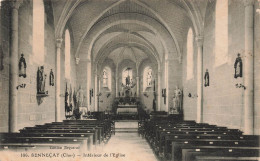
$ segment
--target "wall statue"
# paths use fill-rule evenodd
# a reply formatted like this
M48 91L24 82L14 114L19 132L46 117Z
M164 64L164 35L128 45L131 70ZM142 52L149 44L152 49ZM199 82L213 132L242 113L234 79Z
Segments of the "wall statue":
M175 91L174 89L173 104L173 110L177 112L177 113L181 113L182 111L182 97L183 95L181 89L179 89L176 85Z
M204 85L205 87L209 86L209 73L207 68L204 76L204 82L205 80Z
M68 100L70 95L69 95L68 88L67 88L67 83L66 83L66 89L65 89L65 112L67 112L68 113L72 111L72 107L69 105L69 100ZM66 114L66 113L65 114Z
M46 78L46 74L44 74L44 66L40 66L42 67L38 68L37 75L37 94L46 94L45 87Z
M24 57L24 55L22 52L19 62L19 77L23 77L26 78L26 67L27 69L26 61Z
M84 97L83 92L84 92L82 88L81 87L80 85L76 95L77 99L77 107L80 108L78 107L83 107Z
M49 79L50 83L50 86L54 86L54 75L52 69L51 69L49 77L50 81Z
M237 58L236 58L234 66L235 70L234 78L242 77L242 73L243 69L242 71L243 66L241 56L240 58L240 53L238 53L237 56Z

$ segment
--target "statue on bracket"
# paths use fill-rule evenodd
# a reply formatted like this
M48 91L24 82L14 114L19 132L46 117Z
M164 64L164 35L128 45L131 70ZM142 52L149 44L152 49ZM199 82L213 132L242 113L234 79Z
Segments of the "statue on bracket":
M22 52L21 55L19 62L19 77L23 77L26 78L26 67L27 69L26 61L24 57L24 55Z
M51 69L49 77L50 81L49 79L50 83L50 86L54 86L54 75L52 69Z
M80 85L78 90L76 94L77 100L77 106L78 108L83 106L84 102L84 97L83 92L84 92L82 88L81 89L81 85Z
M207 68L204 76L204 82L205 80L204 85L205 87L209 86L209 73Z
M46 94L49 92L45 91L46 73L45 75L44 73L44 66L40 66L42 67L38 68L37 75L37 94Z
M240 56L240 53L238 53L237 56L237 58L236 58L234 66L235 70L234 78L242 77L242 73L243 69L242 71L243 65L242 60Z
M69 102L68 98L69 100L69 94L67 86L67 82L66 81L65 95L65 115L66 115L72 111L72 107L70 107Z
M176 85L176 89L174 90L173 103L173 110L177 112L173 112L176 113L181 113L182 111L182 93L181 89L179 89Z

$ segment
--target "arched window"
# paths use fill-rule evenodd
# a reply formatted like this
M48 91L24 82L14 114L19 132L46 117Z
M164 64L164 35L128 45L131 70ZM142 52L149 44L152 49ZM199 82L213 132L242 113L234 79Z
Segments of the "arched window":
M215 12L216 10L215 21L215 66L218 66L228 62L228 57L228 0L218 0L216 1L216 5Z
M130 85L132 81L132 69L131 68L127 68L123 70L122 75L122 81L123 85Z
M34 61L42 65L44 64L44 57L45 53L44 42L44 26L45 20L44 16L45 14L44 9L44 5L43 0L37 0L33 1L33 57Z
M105 67L103 71L103 87L105 87L109 89L110 91L111 89L111 71L109 67Z
M70 79L70 71L71 67L70 62L71 57L70 56L71 52L70 54L71 48L71 43L70 34L68 29L66 29L65 34L65 77L66 79Z
M193 48L194 50L194 45L193 47L194 41L193 43L194 38L192 28L190 28L188 32L187 39L187 72L186 79L189 80L193 78L194 76L193 69L194 71L194 66L193 61L194 63L193 57L194 53Z
M149 67L145 67L144 69L143 78L143 91L145 91L148 87L152 87L153 72L152 71L151 67L147 66Z

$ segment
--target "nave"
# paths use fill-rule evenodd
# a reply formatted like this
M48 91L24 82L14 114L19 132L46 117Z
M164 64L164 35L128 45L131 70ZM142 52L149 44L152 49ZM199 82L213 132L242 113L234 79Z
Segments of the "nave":
M79 120L65 120L62 122L58 122L48 123L44 125L38 125L34 127L26 127L20 130L20 133L0 133L1 142L0 143L0 148L1 160L16 159L35 160L36 158L40 160L86 160L91 161L106 160L111 161L116 159L137 161L142 160L157 161L156 157L146 140L138 133L138 120L120 121L113 122L115 121Z
M1 139L0 146L1 160L5 160L17 158L31 160L37 159L42 160L88 160L92 161L105 160L127 160L138 161L142 160L157 161L211 161L216 160L235 161L258 161L260 158L260 146L259 135L247 135L238 129L232 129L222 126L212 125L205 123L197 123L191 120L182 120L180 117L172 115L163 115L160 113L153 113L148 119L142 120L99 120L95 119L89 120L65 120L62 122L54 122L21 129L19 133L0 133Z
M260 108L260 0L0 0L0 154L0 160L41 160L55 160L100 159L102 152L104 159L116 159L113 154L105 155L106 152L124 156L126 160L146 158L152 160L200 160L259 160ZM130 147L136 150L134 156Z

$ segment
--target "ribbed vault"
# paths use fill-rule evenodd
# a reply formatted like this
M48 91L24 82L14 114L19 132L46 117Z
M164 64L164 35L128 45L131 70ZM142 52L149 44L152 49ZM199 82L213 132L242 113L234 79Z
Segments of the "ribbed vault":
M193 23L193 27L197 35L200 35L201 25L201 17L196 4L187 0L182 1L176 0L163 0L159 3L155 0L122 0L118 1L114 0L100 2L95 0L79 0L63 2L53 0L54 9L57 5L57 11L62 11L60 15L55 11L56 37L60 37L64 31L65 25L69 23L72 29L73 35L75 53L75 57L79 57L81 59L88 59L95 58L97 53L101 54L98 50L110 39L124 33L130 33L142 39L146 42L148 48L152 47L154 53L159 54L158 58L162 62L162 58L167 59L177 59L181 58L182 48L181 48L183 40L182 36L184 31L181 26L186 24L183 23L186 21L190 21ZM164 11L175 10L174 14L169 22L169 15ZM63 10L59 7L63 5ZM125 23L128 20L127 25L121 23Z

